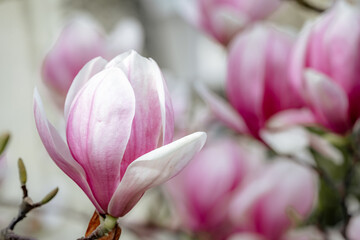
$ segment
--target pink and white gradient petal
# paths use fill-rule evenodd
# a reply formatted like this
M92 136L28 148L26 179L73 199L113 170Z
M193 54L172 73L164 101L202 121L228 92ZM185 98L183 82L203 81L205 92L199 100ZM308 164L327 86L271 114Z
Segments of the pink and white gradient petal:
M82 87L86 84L89 79L97 73L104 69L107 62L106 60L100 57L96 57L87 63L79 72L74 79L70 88L66 96L64 111L65 120L67 121L71 105L76 95Z
M93 194L87 182L87 176L84 170L80 164L74 160L67 145L53 126L47 119L43 107L42 102L37 89L35 89L34 96L34 113L36 126L38 130L41 139L43 143L45 148L50 156L54 161L57 166L65 173L84 191L96 208L100 213L105 213L104 209L100 206Z
M80 91L76 96L71 107L69 115L66 129L68 144L72 154L77 161L85 170L88 177L89 184L96 198L103 209L106 209L108 203L120 180L120 171L121 163L131 132L131 128L135 111L135 98L133 90L125 74L120 69L114 68L106 69L95 75Z
M349 103L346 94L340 86L332 81L325 75L312 69L308 69L305 73L305 75L307 98L312 109L317 118L327 127L337 132L341 133L345 131L349 128L349 118L348 120Z
M209 90L208 88L201 84L197 84L196 89L201 96L204 100L209 106L214 114L219 119L227 126L231 128L240 133L248 133L248 130L246 125L244 121L237 111L230 105L225 101L214 93Z
M108 213L114 216L123 216L136 204L147 189L154 187L165 182L179 173L188 163L191 159L203 146L206 140L206 134L202 132L197 132L182 138L169 144L154 150L140 157L130 164L127 169L109 204Z

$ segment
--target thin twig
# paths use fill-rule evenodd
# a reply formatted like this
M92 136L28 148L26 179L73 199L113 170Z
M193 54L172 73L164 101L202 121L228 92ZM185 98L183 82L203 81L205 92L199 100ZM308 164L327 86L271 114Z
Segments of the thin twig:
M100 226L99 226L87 237L83 237L76 239L79 240L95 240L100 238L104 236L109 232L105 230L102 226L101 224Z
M45 204L52 200L56 195L58 191L58 188L55 189L48 194L39 202L33 203L32 199L28 195L28 191L26 185L27 179L27 175L24 163L23 163L22 159L19 159L18 164L20 178L22 193L23 191L22 201L19 207L19 211L17 217L13 218L9 225L0 232L0 240L35 240L37 239L17 235L13 231L16 225L25 218L29 212L36 208L40 207Z

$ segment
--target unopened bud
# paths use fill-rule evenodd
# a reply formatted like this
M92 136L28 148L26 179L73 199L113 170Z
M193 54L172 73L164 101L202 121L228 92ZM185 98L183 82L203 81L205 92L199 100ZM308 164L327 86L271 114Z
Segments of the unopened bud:
M20 158L19 157L18 164L19 176L21 184L21 185L25 185L27 181L27 174L25 166L23 160Z
M4 133L6 134L2 134L0 137L0 154L2 154L5 149L10 138L10 134L8 133Z
M57 187L49 193L42 199L41 204L42 205L46 204L47 203L53 199L57 194L59 190L59 188Z

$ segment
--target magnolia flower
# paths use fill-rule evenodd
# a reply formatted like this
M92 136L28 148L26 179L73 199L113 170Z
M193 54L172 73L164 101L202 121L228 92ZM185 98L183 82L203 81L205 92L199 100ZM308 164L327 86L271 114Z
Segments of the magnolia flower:
M293 54L291 70L293 84L297 90L299 96L308 104L316 118L317 122L329 129L337 133L343 134L350 130L353 125L360 115L360 83L359 79L360 69L360 14L359 9L351 5L345 1L339 1L332 8L313 24L308 24L303 30L298 40Z
M61 97L64 99L73 80L83 66L94 57L101 56L108 60L119 54L132 49L141 50L143 41L143 34L141 25L135 19L126 19L119 22L113 32L108 36L105 35L104 31L93 19L86 17L78 17L65 26L60 35L56 43L47 55L44 61L42 74L44 82ZM63 99L60 101L63 106Z
M230 105L204 88L199 87L199 92L208 103L217 117L230 127L236 130L237 132L250 134L256 138L260 139L260 132L276 114L283 114L284 110L292 111L296 108L301 107L301 101L296 96L295 92L292 88L287 71L293 44L293 39L285 33L271 27L262 25L258 25L238 35L231 44L229 52L227 76L226 91ZM294 124L301 119L307 118L306 111L301 111L296 109L296 117L292 117L288 122Z
M282 1L279 0L197 0L197 10L195 14L192 14L193 21L202 29L213 37L222 44L226 44L240 31L253 22L264 19L277 9Z
M216 141L205 147L181 173L170 181L166 185L178 213L182 219L183 225L195 232L206 232L211 234L214 239L222 239L234 230L229 223L228 213L227 209L234 192L248 180L261 165L260 154L255 154L244 147L234 140L228 139L223 139Z
M315 176L310 170L290 161L285 161L279 160L272 163L249 184L235 195L229 207L230 216L241 232L252 232L262 236L268 240L279 240L291 225L290 212L296 212L296 214L303 217L307 217L310 213L314 205L317 191Z
M99 57L92 60L84 66L74 80L70 88L65 101L64 113L66 124L66 143L60 135L46 118L39 95L35 91L35 104L34 109L36 125L43 144L54 162L71 178L75 181L90 199L99 213L119 217L124 216L139 200L146 190L162 183L174 176L185 166L195 153L201 149L206 139L206 134L201 132L192 134L173 142L172 141L174 122L171 101L160 69L152 59L143 58L135 52L131 51L118 56L109 62Z

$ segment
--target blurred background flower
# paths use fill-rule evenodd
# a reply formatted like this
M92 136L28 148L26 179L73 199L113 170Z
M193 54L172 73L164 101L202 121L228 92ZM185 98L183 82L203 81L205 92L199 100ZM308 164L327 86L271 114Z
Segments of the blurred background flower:
M58 39L53 47L49 52L46 57L43 64L43 80L48 86L60 96L59 104L62 107L67 92L73 80L82 67L89 61L94 58L100 56L108 60L130 49L134 49L138 51L142 51L143 39L143 31L139 22L132 18L124 19L118 23L112 33L106 36L103 29L95 20L88 16L78 16L66 25L63 29Z
M176 215L180 215L182 225L200 235L204 234L209 239L225 239L235 230L230 221L227 210L235 192L241 188L261 170L262 166L263 156L255 151L261 151L261 148L257 149L246 149L245 144L242 147L237 140L230 139L218 139L208 144L181 173L170 181L167 185L167 189L173 199Z
M293 83L299 94L310 107L319 123L337 133L344 134L348 132L358 118L360 113L359 103L360 97L360 80L359 82L360 60L359 50L360 44L360 13L358 8L351 4L344 1L338 1L335 6L328 11L316 21L307 25L300 34L294 52L291 71Z

